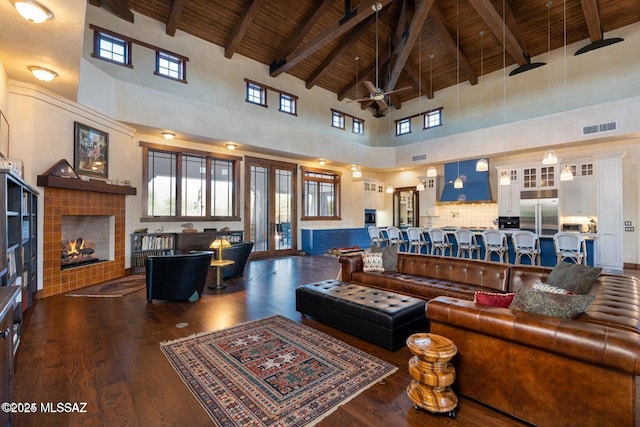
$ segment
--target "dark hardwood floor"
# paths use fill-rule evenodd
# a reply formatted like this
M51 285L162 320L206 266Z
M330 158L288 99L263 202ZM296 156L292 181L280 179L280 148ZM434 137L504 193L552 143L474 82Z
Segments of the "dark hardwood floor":
M49 413L15 414L15 426L211 426L213 422L187 388L161 352L158 343L205 331L219 330L242 322L279 314L316 328L399 367L398 371L342 406L317 425L321 427L342 426L503 426L522 425L513 419L468 399L460 398L456 419L415 410L405 391L411 379L406 367L411 354L406 347L394 352L373 345L308 318L302 318L295 310L294 288L302 284L336 277L340 268L336 258L325 256L305 256L251 261L243 278L230 280L228 288L218 291L208 289L197 303L146 302L145 291L139 291L121 298L82 298L59 295L38 300L27 314L22 339L15 362L15 402L35 402L39 408L42 402L86 402L86 413ZM175 326L182 322L189 323L184 329Z

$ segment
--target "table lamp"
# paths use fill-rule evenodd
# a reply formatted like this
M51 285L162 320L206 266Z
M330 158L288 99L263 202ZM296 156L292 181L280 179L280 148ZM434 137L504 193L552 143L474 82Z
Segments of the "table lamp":
M209 248L213 249L217 249L217 261L222 261L222 252L224 248L231 247L231 245L229 241L224 238L217 238L210 244Z

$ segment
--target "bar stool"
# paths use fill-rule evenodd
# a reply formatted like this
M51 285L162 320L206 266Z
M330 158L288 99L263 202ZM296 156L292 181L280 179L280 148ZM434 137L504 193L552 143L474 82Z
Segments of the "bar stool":
M380 228L376 226L369 226L368 229L369 237L370 235L371 244L375 244L376 246L380 247L385 240L383 236Z
M475 234L471 230L467 229L458 229L454 231L454 235L457 243L457 257L462 257L463 253L467 253L469 258L473 259L475 251L477 251L479 255L479 246L476 239Z
M435 227L431 227L428 232L429 237L431 242L431 255L436 255L439 251L441 256L445 256L447 250L451 251L451 245L449 242L447 234L443 229Z
M499 262L505 263L508 262L508 247L507 236L503 231L491 229L482 231L482 235L485 251L484 261L491 261L491 257L492 253L496 253L499 258Z
M398 250L400 250L400 246L404 246L405 242L404 238L400 229L396 227L387 227L387 244L390 245L394 244L398 245Z
M515 256L514 264L521 264L521 256L528 256L531 262L531 265L541 265L541 261L540 259L541 255L540 244L538 235L532 232L522 230L513 232L512 237L512 241L514 246Z
M567 259L577 264L587 264L586 244L584 238L579 233L563 232L558 232L553 237L555 250L557 258L557 263L559 263L566 259Z
M407 231L408 243L408 252L412 252L412 248L416 248L416 253L420 253L423 246L426 248L428 254L428 243L425 238L423 234L421 229L417 227L410 227L405 231Z

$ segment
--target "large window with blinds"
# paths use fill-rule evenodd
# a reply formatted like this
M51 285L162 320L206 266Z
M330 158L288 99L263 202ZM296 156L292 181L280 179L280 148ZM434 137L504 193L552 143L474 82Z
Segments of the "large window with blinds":
M238 198L239 194L239 157L141 142L143 149L143 172L145 184L143 191L143 209L142 220L150 221L185 220L239 220Z

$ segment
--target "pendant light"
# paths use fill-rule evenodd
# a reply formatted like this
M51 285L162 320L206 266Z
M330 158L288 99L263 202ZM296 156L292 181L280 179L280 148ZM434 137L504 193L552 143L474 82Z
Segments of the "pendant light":
M489 162L487 158L483 157L477 161L476 166L476 171L481 172L488 171L489 167ZM481 50L481 79L483 75L483 41L484 31L480 31L479 34L480 38ZM481 97L481 111L484 111L483 102L484 95L482 92ZM482 143L481 145L481 151L482 149Z
M426 175L427 177L432 178L437 177L437 171L435 167L433 166L429 166L431 167L428 167Z
M544 153L542 161L542 165L553 165L558 163L558 158L556 152L552 148L548 148L546 152ZM550 62L550 52L551 48L550 37L550 8L552 5L552 1L547 1L545 4L547 11L548 42L548 56ZM549 73L549 81L548 85L549 95L551 95L551 77Z
M357 164L352 164L354 165L351 165L352 174L352 178L361 178L362 176L362 172L360 168Z
M460 73L459 58L460 54L459 49L459 16L458 1L456 1L456 66L456 83L457 81L456 89L456 112L457 130L460 131L460 123L459 112L460 98L459 94L460 88ZM458 170L457 177L454 181L454 189L461 189L465 186L461 175L460 174L460 163L458 159Z
M417 185L416 186L416 191L424 191L425 189L425 185L423 181L422 181L420 177L418 177L418 181L419 181Z
M503 76L503 131L503 161L507 162L506 161L506 139L504 135L506 123L506 47L503 42L503 62L502 66ZM507 186L511 184L509 172L507 170L503 170L499 179L499 186ZM503 29L502 38L505 41L506 32L505 25L505 20L503 17L502 31ZM506 8L505 0L503 0L502 5L503 15L507 16L504 12Z
M567 47L566 12L566 1L564 1L563 6L563 33L564 39L563 41L564 51L564 98L566 103L567 81L567 51ZM560 181L569 181L573 180L574 175L571 167L566 163L561 172L560 177ZM566 131L564 136L565 142L565 150L567 146L566 142L567 138ZM566 104L565 109L566 111Z
M432 82L433 78L432 65L434 54L430 52L429 56L430 60L430 93L433 94L433 84ZM437 172L436 168L432 165L431 165L427 168L426 177L429 178L433 178L437 177ZM420 90L418 95L422 96L422 94ZM430 150L432 153L432 149L430 144ZM421 80L419 80L419 85L421 82ZM422 110L420 107L420 111L423 111ZM418 74L421 75L421 73ZM421 107L421 103L420 106Z
M573 180L573 173L570 166L566 163L565 165L561 172L560 177L560 181L569 181Z
M393 193L395 189L394 188L392 184L390 183L389 182L386 188L386 193L389 194Z

